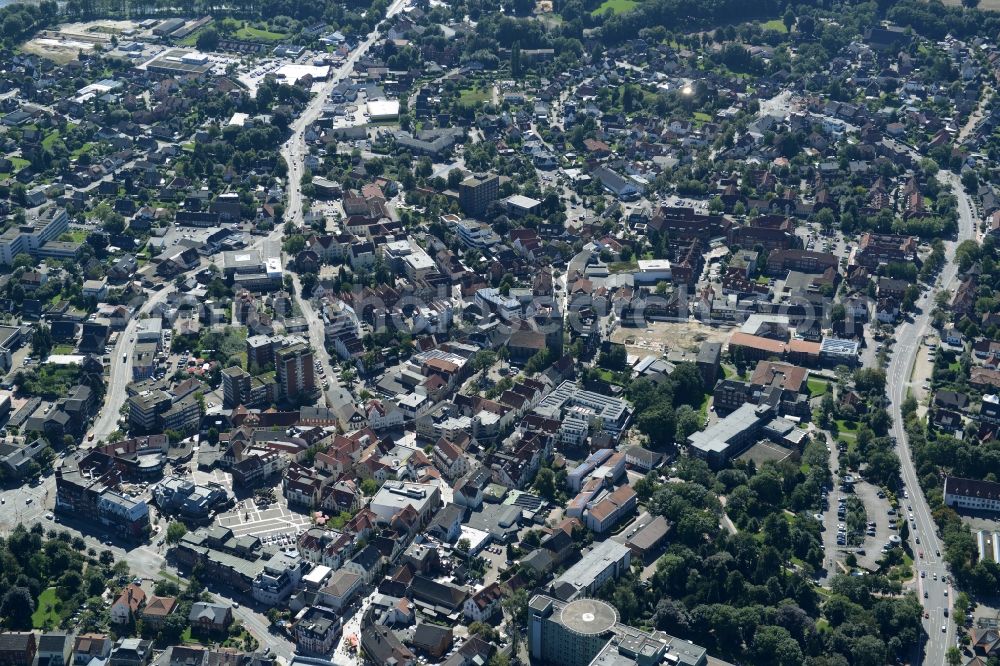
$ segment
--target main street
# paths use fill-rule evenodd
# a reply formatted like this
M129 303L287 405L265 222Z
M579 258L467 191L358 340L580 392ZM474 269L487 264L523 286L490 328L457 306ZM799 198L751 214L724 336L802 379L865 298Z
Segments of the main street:
M887 370L888 395L891 402L890 412L893 419L892 434L897 438L902 478L907 488L908 498L900 498L901 504L907 507L904 514L908 520L912 517L910 533L914 540L912 547L915 553L922 552L924 556L915 558L915 566L926 573L926 578L916 577L918 597L930 617L924 622L928 635L922 664L945 664L945 654L948 647L955 644L955 626L944 613L951 605L954 592L947 581L948 569L943 557L942 546L928 505L919 486L917 473L904 429L901 405L907 394L911 371L925 335L930 330L930 311L937 291L953 291L956 286L957 268L954 258L957 242L976 237L974 209L957 176L942 171L938 176L954 190L959 202L959 229L957 241L946 243L947 261L935 285L918 303L920 309L913 319L901 325L896 332L893 358Z
M333 89L351 73L356 62L362 57L381 35L380 24L357 46L337 69L331 71L330 76L302 113L291 125L292 137L281 147L281 154L287 164L287 189L284 216L284 220L300 227L303 220L303 205L301 193L301 179L304 173L304 161L308 151L304 136L305 130L320 117ZM394 0L387 10L387 18L395 15L404 8L407 0Z

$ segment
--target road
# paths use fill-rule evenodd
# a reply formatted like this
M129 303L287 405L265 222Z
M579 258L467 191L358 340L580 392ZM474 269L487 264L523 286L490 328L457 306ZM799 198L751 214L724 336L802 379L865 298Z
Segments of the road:
M314 359L318 360L324 371L324 377L329 383L329 387L321 391L325 407L335 405L337 401L331 399L330 391L339 391L343 388L340 382L339 374L334 367L332 358L326 347L325 336L325 324L310 300L298 296L301 292L301 287L298 275L293 273L294 286L296 297L303 315L308 323L308 336L310 344L314 351Z
M304 161L308 151L304 137L305 130L318 119L334 88L351 73L356 62L362 57L381 35L381 24L360 43L338 68L332 71L328 79L315 97L313 97L302 113L291 125L292 136L282 147L280 152L288 167L288 178L284 217L285 223L289 222L298 227L303 224L303 204L301 192L301 179L304 172ZM387 11L387 18L401 11L406 4L406 0L393 0Z
M952 291L957 285L957 266L954 260L954 254L957 243L975 236L974 208L962 188L958 177L950 173L941 172L938 177L953 188L959 202L959 229L957 242L946 243L947 263L943 269L936 284L919 302L920 312L910 321L904 322L896 331L893 357L887 370L888 396L891 402L890 412L893 419L892 433L897 438L901 465L901 475L910 497L901 501L912 507L911 538L920 538L920 544L911 544L914 552L923 551L923 557L916 560L917 568L926 572L926 578L917 578L919 598L929 616L925 623L929 638L925 645L922 663L937 665L945 663L945 653L948 647L955 644L955 626L944 614L944 610L950 606L953 595L950 584L945 582L949 570L940 553L943 547L937 533L930 509L919 487L917 474L903 425L901 406L909 386L910 374L923 338L930 328L930 314L935 294L939 291ZM929 597L923 599L924 591Z

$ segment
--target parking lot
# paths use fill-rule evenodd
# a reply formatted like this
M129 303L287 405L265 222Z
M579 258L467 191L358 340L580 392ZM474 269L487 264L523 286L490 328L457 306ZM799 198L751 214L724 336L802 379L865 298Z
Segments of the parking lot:
M231 529L236 537L247 535L257 536L266 543L294 543L294 537L310 525L310 517L292 511L279 502L264 508L259 508L251 497L238 503L234 510L218 516L218 524Z
M822 517L824 525L823 539L826 556L826 565L827 575L831 576L843 571L843 563L847 556L853 553L860 568L873 569L877 567L876 562L882 557L882 549L897 532L891 527L890 520L896 518L887 514L892 507L888 499L880 496L881 490L873 485L855 477L853 491L843 490L838 486L829 492L829 504ZM837 514L842 500L847 506L848 498L853 496L860 500L865 509L867 528L856 545L851 545L851 540L847 538L840 539L841 535L846 535L847 526L845 516ZM831 453L831 466L837 469L837 452L835 447Z

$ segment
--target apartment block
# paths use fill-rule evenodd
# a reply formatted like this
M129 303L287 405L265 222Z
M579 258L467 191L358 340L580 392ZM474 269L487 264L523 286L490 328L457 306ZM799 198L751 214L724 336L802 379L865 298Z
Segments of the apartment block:
M281 392L285 397L290 398L313 392L315 388L314 366L313 353L310 347L304 343L298 342L275 350L275 367Z
M477 174L461 182L459 186L459 201L461 209L468 215L479 216L486 212L489 205L499 197L499 177L494 174Z

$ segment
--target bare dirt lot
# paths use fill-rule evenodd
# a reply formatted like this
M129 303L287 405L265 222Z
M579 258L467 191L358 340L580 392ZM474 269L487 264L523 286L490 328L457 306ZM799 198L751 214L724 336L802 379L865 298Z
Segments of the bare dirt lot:
M59 64L64 64L76 59L80 52L92 50L96 47L105 49L113 36L127 35L136 30L136 24L130 21L101 20L81 23L64 24L56 29L43 31L21 46L25 52L36 54Z
M674 350L696 351L703 341L727 342L730 334L730 327L713 327L693 320L685 322L651 322L644 328L620 327L614 330L611 336L612 343L624 343L628 354L642 357L650 354L661 355Z

